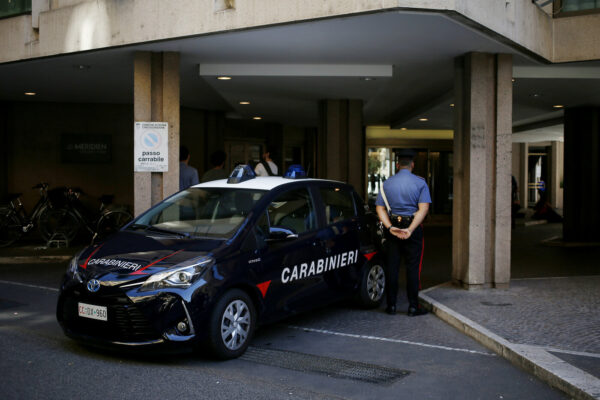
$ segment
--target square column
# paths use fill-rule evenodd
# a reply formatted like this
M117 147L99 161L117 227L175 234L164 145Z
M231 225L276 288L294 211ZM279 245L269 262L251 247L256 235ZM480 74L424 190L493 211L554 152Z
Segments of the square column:
M153 205L179 190L179 153L180 105L179 96L180 92L179 77L179 53L164 53L136 52L134 62L134 122L146 121L169 122L169 163L167 172L134 172L134 216L138 215Z
M528 200L528 143L513 143L512 148L512 173L517 182L518 188L518 194L521 208L527 208Z
M511 205L512 136L512 56L503 54L499 55L477 53L471 53L457 59L455 65L455 105L454 160L453 243L453 280L469 289L483 287L507 287L510 279Z
M600 107L580 107L578 108L566 108L564 116L564 210L563 237L565 241L588 242L595 242L600 241L600 189L599 183L600 179Z
M366 192L365 179L365 156L364 152L365 140L362 117L362 100L322 100L320 104L320 120L317 143L317 177L342 181L350 183L360 195L365 196Z

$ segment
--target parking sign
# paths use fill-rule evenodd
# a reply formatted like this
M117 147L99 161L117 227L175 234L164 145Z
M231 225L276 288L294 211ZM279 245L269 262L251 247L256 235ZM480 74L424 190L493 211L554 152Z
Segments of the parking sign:
M168 122L135 122L134 135L135 139L134 146L134 172L164 172L168 171Z

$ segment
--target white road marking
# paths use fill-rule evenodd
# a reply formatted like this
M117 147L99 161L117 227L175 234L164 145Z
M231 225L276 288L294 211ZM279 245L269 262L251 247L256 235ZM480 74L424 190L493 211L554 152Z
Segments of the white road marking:
M63 256L59 255L54 255L52 256L26 256L4 257L0 257L0 264L29 264L52 263L59 263L63 262L68 261L74 257L66 255Z
M0 280L0 284L8 284L33 288L34 288L53 291L58 292L59 290L60 289L49 287L36 285L21 283L20 282L8 281Z
M286 327L293 329L302 330L310 332L332 335L346 337L369 340L381 341L384 342L397 343L413 345L424 347L439 349L451 351L456 351L489 356L495 357L496 354L472 350L467 349L455 348L444 346L415 342L397 339L379 337L367 335L352 334L312 328L289 325Z
M600 358L600 354L594 353L583 352L567 350L559 349L551 347L543 346L538 346L545 350L549 352L568 354L572 355L589 357L596 358Z

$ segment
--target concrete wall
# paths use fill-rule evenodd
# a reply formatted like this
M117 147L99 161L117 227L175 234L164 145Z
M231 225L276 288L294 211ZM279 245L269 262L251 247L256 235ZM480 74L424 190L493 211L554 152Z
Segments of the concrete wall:
M553 40L554 45L552 61L556 62L566 62L580 60L595 60L600 59L600 14L593 14L562 18L558 18L554 20Z
M595 40L600 29L600 15L554 19L529 1L464 0L247 0L234 2L235 8L221 11L214 0L180 0L176 2L159 0L53 0L43 7L36 5L35 21L28 15L0 20L0 36L4 39L0 48L0 62L4 62L172 38L338 16L395 9L450 12L450 16L469 24L474 22L549 60L570 61L600 58L600 50Z

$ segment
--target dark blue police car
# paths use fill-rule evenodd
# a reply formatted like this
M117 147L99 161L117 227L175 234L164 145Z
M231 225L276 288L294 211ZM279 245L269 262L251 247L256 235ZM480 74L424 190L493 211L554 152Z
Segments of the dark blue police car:
M245 351L257 326L345 298L356 298L365 306L378 306L384 293L385 275L377 250L376 219L352 187L340 182L303 178L301 170L291 171L293 179L277 177L256 177L248 166L239 166L229 179L200 184L169 197L132 221L119 232L103 242L88 247L73 258L62 283L57 308L57 318L67 336L91 345L152 346L206 345L220 358L235 358Z

